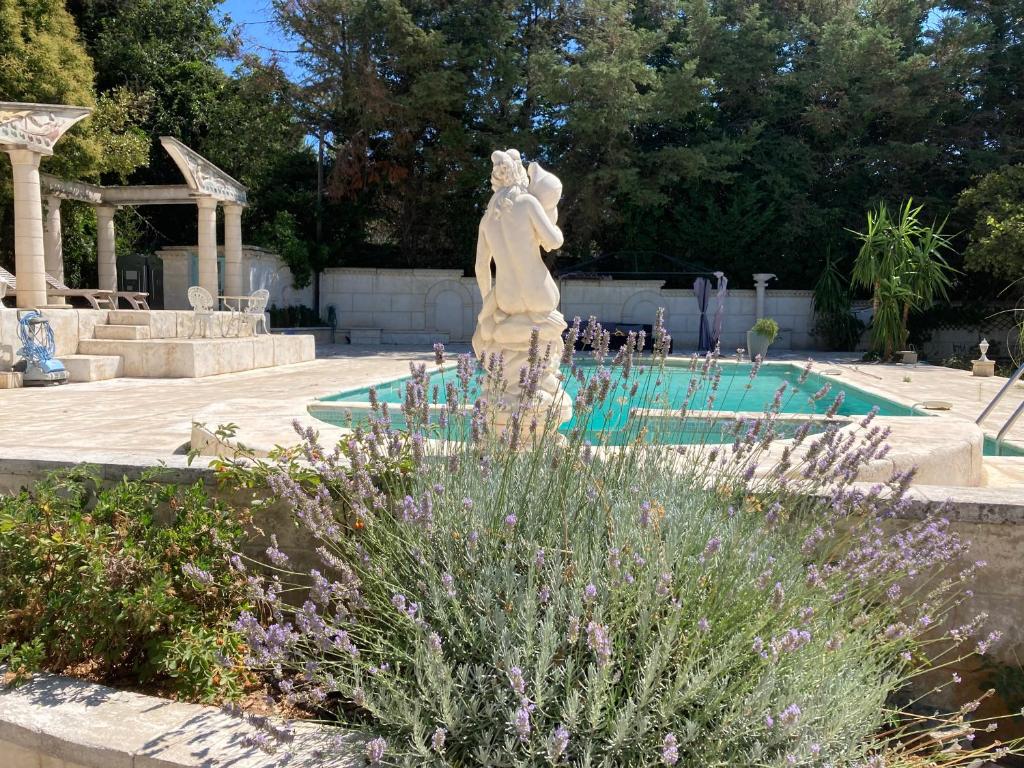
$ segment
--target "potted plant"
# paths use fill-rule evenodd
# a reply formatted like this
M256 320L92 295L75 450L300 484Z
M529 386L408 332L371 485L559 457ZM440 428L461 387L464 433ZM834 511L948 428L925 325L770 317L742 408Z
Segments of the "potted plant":
M777 338L779 331L779 324L771 318L761 318L756 321L753 326L747 333L747 347L752 361L759 355L764 360L769 347Z

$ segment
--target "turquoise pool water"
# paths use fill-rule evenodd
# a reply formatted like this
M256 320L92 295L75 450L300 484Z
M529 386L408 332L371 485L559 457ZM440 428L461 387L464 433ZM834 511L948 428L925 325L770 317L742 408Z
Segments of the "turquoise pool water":
M984 442L983 455L991 456L1024 457L1024 449L1016 445L1004 442L1001 446L997 444L995 438L986 435Z
M731 411L763 412L771 403L779 386L787 384L780 412L787 414L824 414L840 389L846 397L838 412L839 417L865 415L875 406L883 416L924 416L910 408L859 389L844 382L829 382L821 376L812 372L801 385L802 365L773 363L764 365L753 379L750 364L723 364L721 381L712 403L707 403L712 394L710 382L706 381L698 385L690 402L690 410L714 410L721 421L689 419L684 425L677 419L655 420L658 441L676 444L731 441L732 436L724 432L726 422L731 422ZM612 434L612 444L631 439L629 414L635 407L677 410L683 405L693 378L700 380L700 372L691 372L687 366L666 366L659 386L654 376L640 375L640 388L634 395L629 391L632 381L627 385L615 377L609 401L613 407L591 415L586 432ZM403 401L406 378L377 385L377 394L380 401L397 404ZM367 402L369 387L346 391L320 399L326 402ZM318 408L310 408L311 416L342 427L349 423L347 414ZM440 402L444 400L445 380L454 380L454 372L435 372L431 377L431 384L437 384ZM566 387L568 393L575 397L582 385L573 377L567 377ZM814 402L810 396L827 384L831 383L832 389L826 397ZM567 432L578 426L575 415L560 431ZM781 431L790 431L799 426L800 420L780 426ZM585 375L589 376L594 370L585 366ZM396 408L392 414L393 420L400 416Z

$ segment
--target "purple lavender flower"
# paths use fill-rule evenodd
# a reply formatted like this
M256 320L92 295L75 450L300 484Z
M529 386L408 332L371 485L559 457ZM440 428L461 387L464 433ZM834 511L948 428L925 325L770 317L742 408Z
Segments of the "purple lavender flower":
M520 741L524 742L528 741L531 732L530 713L529 705L524 704L515 710L512 722L512 726Z
M444 573L441 578L441 582L448 597L456 597L456 591L454 587L454 578L451 573Z
M652 506L650 501L645 501L640 504L641 511L639 520L641 527L646 528L650 525L651 517L651 510Z
M289 560L288 555L281 551L278 547L278 541L275 533L270 536L271 544L266 550L266 554L271 563L278 566L282 566L287 564Z
M381 736L367 743L365 750L367 760L370 765L379 765L383 758L387 745L386 741Z
M794 703L789 705L780 713L779 712L778 720L781 725L785 727L789 727L796 724L801 714L801 708L796 704Z
M679 760L678 741L674 733L667 733L663 740L661 755L661 760L664 766L673 766L677 764Z
M447 730L441 727L437 727L431 739L431 746L434 751L440 754L444 752L445 748L445 742L447 734Z
M214 577L209 572L202 569L191 563L187 563L182 566L182 573L193 580L205 586L209 586L215 583Z
M588 648L597 655L598 666L605 667L610 663L612 654L612 646L607 627L594 621L590 621L586 628Z
M660 574L655 591L658 596L663 598L668 596L670 592L670 588L672 581L672 572L664 572Z
M706 617L702 617L697 624L698 628L701 632L706 633L710 631L710 623Z
M434 654L440 654L442 650L442 641L440 635L436 632L431 632L428 637L428 647Z
M512 528L516 527L517 521L517 515L511 513L505 517L504 522L507 527Z
M445 348L443 343L437 342L433 344L433 349L435 357L435 363L439 366L443 364L445 360Z
M554 763L558 763L565 754L567 749L570 737L570 733L563 725L559 725L552 733L548 739L547 750L547 754L550 762Z
M583 592L583 598L585 603L589 603L593 602L596 598L597 594L597 587L591 583L586 585Z
M526 685L524 676L521 668L517 666L513 666L508 670L507 675L511 686L514 692L521 697L525 695L525 691Z

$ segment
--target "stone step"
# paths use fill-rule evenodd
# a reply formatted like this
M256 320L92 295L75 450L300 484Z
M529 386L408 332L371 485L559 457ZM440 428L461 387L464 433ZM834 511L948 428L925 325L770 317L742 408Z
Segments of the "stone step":
M148 326L150 333L149 338L174 338L185 334L178 330L179 315L188 315L192 313L181 313L173 311L133 310L113 310L108 312L107 321L110 326ZM96 337L100 338L114 338L112 337Z
M144 310L113 310L108 312L108 323L112 325L149 325L151 312Z
M315 341L311 335L261 335L256 337L220 338L120 340L106 339L82 339L78 346L78 353L93 355L117 355L124 358L123 375L127 377L150 378L193 378L305 362L315 359Z
M120 324L118 325L97 325L94 330L94 336L97 339L108 340L147 340L151 338L151 334L149 325L134 325Z
M69 382L79 382L100 381L116 378L123 375L123 360L120 356L112 355L101 355L75 354L60 356L60 360L64 365L69 374Z

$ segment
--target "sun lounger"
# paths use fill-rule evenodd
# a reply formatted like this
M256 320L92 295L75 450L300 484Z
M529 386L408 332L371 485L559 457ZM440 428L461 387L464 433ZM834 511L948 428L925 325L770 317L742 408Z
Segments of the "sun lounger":
M150 310L147 301L148 293L129 291L106 291L83 289L76 289L93 293L113 294L112 308L117 309L117 299L125 299L134 310ZM58 291L76 291L69 288L47 272L46 277L49 292L53 295L70 295L75 296L86 294L79 293L62 294Z
M47 287L46 291L48 297L76 298L85 298L93 309L117 309L117 299L119 295L117 292L97 289L71 289L61 283L47 274ZM0 267L0 281L6 285L6 294L14 297L17 293L17 285L16 276ZM135 308L139 308L138 304L129 301ZM133 298L137 295L132 293Z

